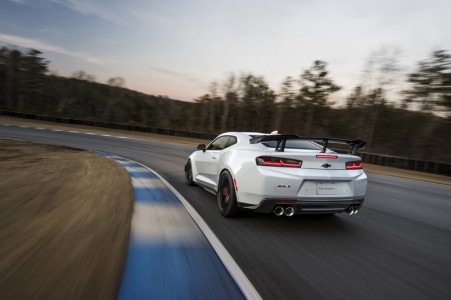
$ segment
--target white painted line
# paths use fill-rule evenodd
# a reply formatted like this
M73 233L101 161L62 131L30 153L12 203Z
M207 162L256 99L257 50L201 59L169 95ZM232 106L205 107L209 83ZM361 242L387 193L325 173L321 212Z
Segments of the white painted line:
M29 126L10 124L0 124L0 125L5 126L11 126L25 128L31 128L38 129L43 130L41 129L46 129L57 132L65 132L79 134L83 134L99 136L110 137L122 139L126 139L140 141L146 141L148 140L123 136L118 136L106 134L93 133L89 132L66 130L47 128L33 127Z
M131 180L133 186L139 188L144 188L148 187L155 188L166 188L166 187L162 181L157 178L138 178L132 177Z
M128 171L143 172L147 172L148 170L142 167L126 167L124 168Z
M180 245L186 245L204 247L202 243L203 237L196 224L183 206L170 206L162 204L139 202L135 202L131 226L132 238L134 242L146 244L151 243L166 243Z
M121 164L126 164L124 165L129 164L129 162L120 160L116 160L117 162ZM113 159L115 158L114 156Z

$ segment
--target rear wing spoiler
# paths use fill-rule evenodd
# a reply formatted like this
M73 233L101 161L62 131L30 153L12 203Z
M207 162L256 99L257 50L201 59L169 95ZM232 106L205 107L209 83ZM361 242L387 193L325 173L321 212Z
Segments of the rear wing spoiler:
M285 146L287 140L305 140L315 142L319 142L323 143L323 147L320 153L325 153L329 143L340 144L347 144L350 148L348 154L354 155L358 149L362 149L366 147L367 142L361 139L350 140L333 138L323 137L304 137L296 135L264 135L249 139L250 143L254 144L271 141L277 141L276 151L284 152Z

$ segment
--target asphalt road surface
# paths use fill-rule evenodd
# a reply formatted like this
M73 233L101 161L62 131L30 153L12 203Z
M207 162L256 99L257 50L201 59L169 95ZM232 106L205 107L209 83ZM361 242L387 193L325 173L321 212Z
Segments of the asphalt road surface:
M355 217L344 214L332 216L296 216L291 218L249 213L239 219L227 219L220 216L214 196L199 187L188 187L184 182L183 168L188 155L194 150L183 146L154 142L16 127L0 126L0 137L21 139L104 151L129 158L144 164L155 170L173 185L193 206L216 234L264 299L298 299L302 298L367 299L451 299L451 186L423 182L387 176L370 174L367 196L363 207Z

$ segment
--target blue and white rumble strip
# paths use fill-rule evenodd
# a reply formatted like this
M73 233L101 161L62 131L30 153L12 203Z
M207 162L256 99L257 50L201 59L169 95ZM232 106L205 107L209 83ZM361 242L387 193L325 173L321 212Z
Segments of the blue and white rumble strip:
M260 299L259 295L219 241L200 217L181 195L172 188L166 181L153 171L142 165L127 159L106 153L96 152L119 163L129 172L133 188L135 201L132 219L130 238L125 266L119 292L118 299L243 299Z

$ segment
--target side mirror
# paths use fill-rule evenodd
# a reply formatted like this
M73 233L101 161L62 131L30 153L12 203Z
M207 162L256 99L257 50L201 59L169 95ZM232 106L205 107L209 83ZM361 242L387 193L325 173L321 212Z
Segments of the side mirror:
M202 150L204 153L206 150L206 145L204 144L199 144L197 147L198 150Z

